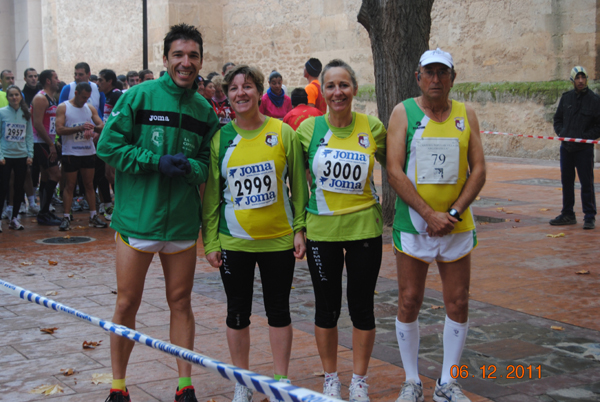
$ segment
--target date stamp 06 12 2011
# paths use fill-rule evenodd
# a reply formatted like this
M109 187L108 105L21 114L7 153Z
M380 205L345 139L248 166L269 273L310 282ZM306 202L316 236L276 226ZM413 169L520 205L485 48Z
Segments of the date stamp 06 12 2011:
M505 373L499 373L496 365L485 365L476 370L478 375L480 371L483 379L495 379L499 378L516 379L541 379L541 364L536 367L529 365L530 366L516 365L507 365L505 369ZM452 365L450 373L452 378L456 379L460 378L475 377L476 373L471 373L468 365Z

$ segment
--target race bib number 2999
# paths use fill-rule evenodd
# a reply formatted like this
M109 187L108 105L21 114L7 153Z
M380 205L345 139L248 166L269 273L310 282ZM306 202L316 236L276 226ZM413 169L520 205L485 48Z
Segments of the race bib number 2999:
M248 165L231 167L227 169L227 180L234 204L234 210L240 210L262 208L273 204L277 202L277 176L274 161L271 160Z

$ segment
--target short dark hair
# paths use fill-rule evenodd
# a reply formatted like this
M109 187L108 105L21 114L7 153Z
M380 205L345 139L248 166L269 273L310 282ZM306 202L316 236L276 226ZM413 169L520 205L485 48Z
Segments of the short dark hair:
M39 75L38 79L38 83L41 84L42 88L46 85L47 80L52 80L53 73L55 73L55 70L47 69L49 70L43 70Z
M228 93L228 89L231 83L236 75L243 74L246 80L251 80L255 84L258 91L261 96L264 92L264 76L260 70L256 67L245 65L239 65L228 71L223 80L221 85L223 90L226 96Z
M119 80L115 80L117 81L114 81L113 86L121 91L124 89L123 82Z
M24 74L24 78L27 78L27 75L29 71L35 71L37 72L35 68L30 68L32 67L25 69Z
M8 69L4 69L6 70L2 70L0 73L0 79L4 78L4 74L7 73L12 73L12 71Z
M91 75L90 76L90 81L96 81L98 80L98 76L93 74Z
M138 76L139 78L139 73L136 71L129 71L126 75L126 77L127 81L130 77L133 77Z
M84 62L80 62L76 64L74 69L76 70L79 69L84 69L84 70L86 74L90 74L90 67L88 63Z
M291 96L292 106L295 107L301 104L308 104L308 98L307 93L304 88L296 88L291 92Z
M144 70L139 71L139 76L141 81L143 81L145 79L145 75L148 74L153 74L153 72L152 71L148 69L144 69Z
M104 78L104 80L109 81L111 81L111 83L114 87L118 80L116 74L113 70L109 69L104 69L99 72L100 76Z
M201 34L196 27L183 23L170 26L170 31L166 35L164 39L164 56L168 59L168 53L170 49L172 43L176 40L192 40L198 43L200 52L200 58L202 61L203 55L203 40Z
M124 75L120 75L117 77L119 81L125 82L127 79L128 78Z
M321 73L320 80L322 88L324 84L324 78L327 71L332 68L337 67L342 68L347 71L350 76L353 85L353 89L356 89L358 87L356 75L354 71L347 63L340 59L333 59L324 67Z
M222 74L225 74L226 71L229 66L231 66L235 67L235 64L232 62L229 62L225 63L222 67Z
M92 92L92 88L90 84L87 82L81 82L76 85L75 91L79 93L84 92Z

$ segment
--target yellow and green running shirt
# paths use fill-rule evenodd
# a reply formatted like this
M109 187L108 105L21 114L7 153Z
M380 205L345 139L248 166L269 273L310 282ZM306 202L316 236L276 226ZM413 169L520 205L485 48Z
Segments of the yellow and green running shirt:
M373 180L373 169L376 158L380 163L385 164L385 151L386 131L382 123L375 117L353 112L353 119L349 126L342 128L333 127L328 123L329 115L306 119L296 130L301 141L312 180L311 195L307 209L307 238L317 241L338 241L357 240L379 236L382 232L382 217L381 208Z
M304 210L308 197L308 191L304 172L301 146L291 127L278 120L267 117L260 128L249 131L241 129L233 122L223 127L214 137L211 143L211 159L209 167L209 175L204 196L203 217L203 239L206 254L223 249L238 251L260 252L265 251L280 251L293 248L293 235L305 227L305 215ZM286 181L288 177L291 189L291 199Z
M441 212L448 211L459 196L468 177L468 149L471 131L464 104L453 100L451 112L448 118L443 122L437 122L430 120L418 106L413 98L403 101L406 112L408 125L406 136L406 162L404 170L407 176L415 187L418 193L433 210ZM402 232L417 234L426 234L427 225L422 217L399 197L396 198L396 212L393 228ZM451 234L474 230L475 226L470 206L461 216L463 222L457 222Z

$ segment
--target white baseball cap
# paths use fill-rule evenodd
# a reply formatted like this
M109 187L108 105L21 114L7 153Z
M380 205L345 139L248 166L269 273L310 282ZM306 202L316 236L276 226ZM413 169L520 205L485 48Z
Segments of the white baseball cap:
M440 63L445 65L453 69L453 61L452 57L449 53L444 51L439 48L435 50L429 50L423 53L420 59L420 65L424 66L435 63Z

